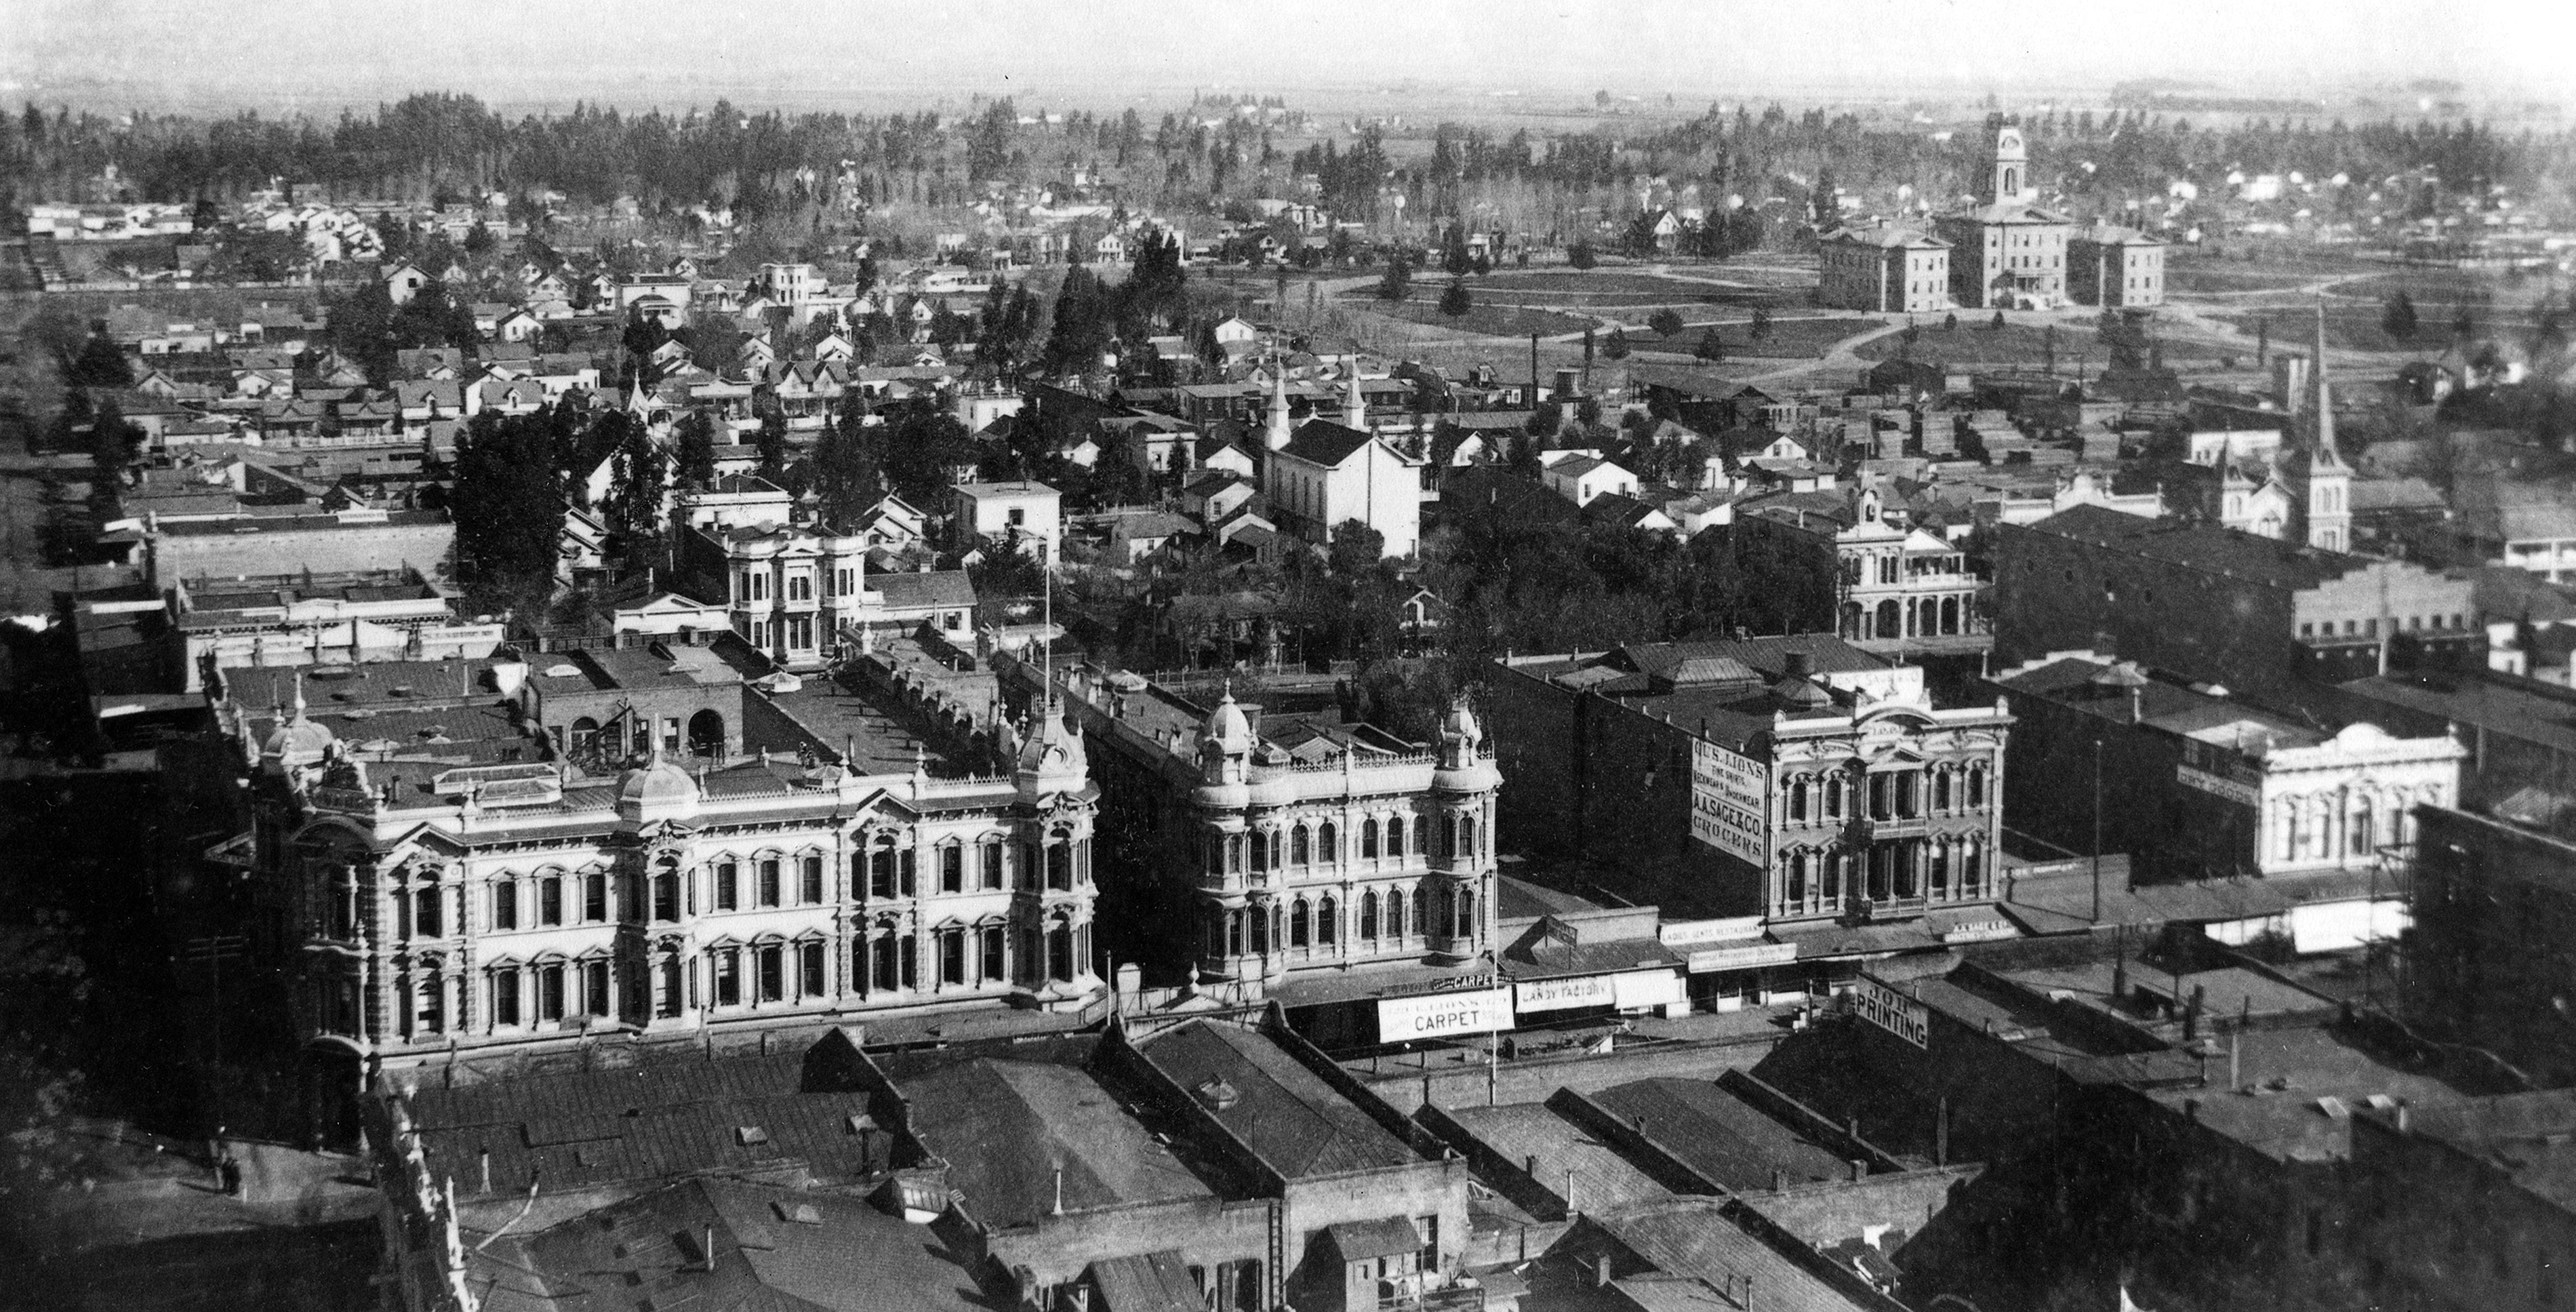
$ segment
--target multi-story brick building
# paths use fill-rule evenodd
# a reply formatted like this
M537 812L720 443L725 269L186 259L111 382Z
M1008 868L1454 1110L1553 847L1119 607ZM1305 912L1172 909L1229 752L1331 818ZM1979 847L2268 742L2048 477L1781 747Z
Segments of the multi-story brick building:
M2039 190L2031 181L2027 147L2019 127L2005 126L1997 132L1991 176L1980 206L1936 218L1936 233L1949 244L1950 298L1960 307L1986 309L2047 309L2066 300L2068 241L2073 226L2067 217L2038 206Z
M2077 303L2107 307L2152 307L2164 304L2165 244L2135 229L2106 224L2096 224L2073 233L2067 241L2068 293Z
M693 1038L704 1031L966 1010L1081 1008L1100 991L1092 947L1092 787L1081 741L1059 714L1041 714L1024 728L968 719L942 753L897 725L925 723L905 706L841 720L842 741L823 748L809 732L798 757L709 760L692 771L645 744L643 763L594 776L553 758L508 701L492 713L488 742L466 742L473 711L441 710L438 738L421 740L401 713L372 714L344 740L298 694L267 718L227 701L217 711L251 763L256 954L287 981L293 1027L310 1058L312 1104L328 1130L344 1133L361 1071L598 1043ZM866 690L855 683L828 696L834 708ZM1004 773L972 773L970 765L1004 761Z
M1161 977L1181 975L1276 990L1296 979L1465 963L1495 948L1495 800L1501 783L1476 716L1462 705L1449 712L1435 745L1408 743L1370 725L1329 723L1314 715L1266 715L1224 693L1209 707L1131 674L1068 664L1055 680L1071 719L1086 734L1101 781L1113 879L1102 891L1110 903L1119 960L1136 960ZM1024 662L1005 667L1021 692L1034 689L1041 666Z
M1825 928L1834 920L1914 920L1995 900L2002 825L2001 782L2010 717L2001 705L1936 706L1917 667L1895 664L1833 636L1630 645L1611 652L1505 658L1498 664L1490 694L1504 784L1507 843L1538 856L1591 861L1603 887L1635 901L1661 904L1668 919L1757 916L1780 929Z
M1894 225L1878 226L1840 229L1819 239L1820 280L1817 298L1819 305L1884 313L1918 313L1945 310L1950 304L1949 242Z
M2576 1077L2576 1026L2561 1003L2576 990L2576 969L2564 947L2576 933L2576 869L2575 808L2552 794L2532 788L2483 814L2433 807L2418 812L2411 898L2415 920L2405 997L2405 1014L2440 1037L2486 1049L2552 1086Z
M2092 648L2242 692L2278 691L2303 683L2333 683L2380 673L2393 664L2484 664L2485 634L2477 625L2471 582L2403 562L2336 553L2217 526L2135 516L2096 506L2079 506L2029 525L1998 525L1995 551L1998 654L2009 660L2027 660L2055 650Z

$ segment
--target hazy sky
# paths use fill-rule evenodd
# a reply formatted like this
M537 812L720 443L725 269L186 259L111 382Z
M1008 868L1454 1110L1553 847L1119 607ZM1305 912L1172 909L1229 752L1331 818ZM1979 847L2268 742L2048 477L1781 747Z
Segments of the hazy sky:
M2553 98L2575 89L2576 3L2566 0L1704 0L1077 0L1015 5L835 0L806 5L707 0L0 0L0 93L74 93L109 82L139 95L308 103L452 87L499 99L689 100L698 87L774 87L782 94L866 90L1167 92L1199 85L1258 90L1403 81L1487 87L1590 87L1700 99L1781 87L1996 89L2081 86L2150 75L2210 79L2251 94L2435 77Z

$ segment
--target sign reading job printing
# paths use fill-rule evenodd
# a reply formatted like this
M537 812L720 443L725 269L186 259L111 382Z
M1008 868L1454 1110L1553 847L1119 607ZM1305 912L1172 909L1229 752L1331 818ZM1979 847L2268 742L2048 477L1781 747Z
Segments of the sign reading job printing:
M1767 774L1759 762L1704 740L1694 740L1692 762L1691 836L1727 854L1760 866L1767 860L1764 841Z
M1907 997L1869 977L1859 977L1853 997L1856 1012L1863 1019L1920 1048L1928 1048L1928 1010L1918 1001Z
M1471 1033L1513 1029L1513 995L1510 986L1379 999L1377 1006L1379 1041L1385 1043Z

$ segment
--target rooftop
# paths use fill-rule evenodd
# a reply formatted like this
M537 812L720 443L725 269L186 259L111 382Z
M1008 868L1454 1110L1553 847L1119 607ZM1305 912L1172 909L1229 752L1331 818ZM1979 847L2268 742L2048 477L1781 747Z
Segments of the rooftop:
M1136 1046L1146 1060L1179 1088L1201 1099L1206 1111L1272 1169L1291 1180L1346 1172L1403 1167L1420 1160L1411 1148L1261 1032L1226 1022L1201 1020L1143 1039Z
M1657 1182L1593 1132L1546 1105L1534 1103L1442 1109L1452 1120L1503 1161L1530 1173L1534 1184L1564 1200L1570 1188L1572 1206L1585 1211L1601 1211L1674 1196L1674 1191Z
M1659 1076L1633 1081L1593 1093L1593 1100L1625 1120L1643 1124L1647 1137L1705 1176L1737 1192L1773 1189L1776 1171L1790 1186L1849 1179L1847 1161L1802 1136L1713 1081Z
M978 1057L906 1078L898 1069L892 1074L911 1102L911 1127L924 1143L951 1163L950 1181L981 1220L1006 1227L1036 1223L1060 1203L1066 1212L1126 1204L1212 1196L1212 1191L1142 1126L1078 1060L1090 1043L1060 1045L1075 1062Z
M2408 1134L2445 1143L2508 1177L2514 1185L2562 1209L2576 1210L2576 1091L2552 1090L2501 1096L2409 1110Z
M2293 590L2310 588L2363 568L2372 563L2365 558L2313 548L2214 525L2132 515L2090 504L2080 505L2014 530L2050 534L2211 573L2223 573Z

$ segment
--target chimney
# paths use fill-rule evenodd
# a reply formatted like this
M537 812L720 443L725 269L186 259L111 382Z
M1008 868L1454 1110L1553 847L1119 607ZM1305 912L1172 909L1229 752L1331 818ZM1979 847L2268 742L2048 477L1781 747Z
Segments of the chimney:
M1524 1173L1535 1182L1538 1168L1538 1156L1534 1153L1525 1155L1524 1164Z
M2143 717L2143 690L2141 686L2130 686L2129 691L2129 722L2134 725L2140 723Z
M1868 1174L1868 1163L1865 1159L1856 1158L1849 1160L1850 1172L1850 1180L1855 1183L1863 1182Z
M1772 1171L1772 1191L1777 1192L1785 1192L1789 1184L1787 1171L1784 1167L1775 1166Z
M1063 1181L1064 1173L1062 1167L1058 1165L1053 1172L1053 1201L1050 1215L1061 1217L1064 1213L1063 1198Z
M1592 1284L1594 1288L1607 1288L1613 1281L1613 1265L1610 1257L1607 1253L1594 1255L1593 1264L1593 1279Z
M717 1269L717 1254L714 1227L710 1225L703 1229L702 1234L704 1270L711 1273Z
M2407 1104L2400 1102L2395 1109L2394 1125L2398 1133L2405 1134L2410 1132L2410 1110Z
M487 1146L478 1151L479 1192L485 1194L492 1193L491 1157Z

